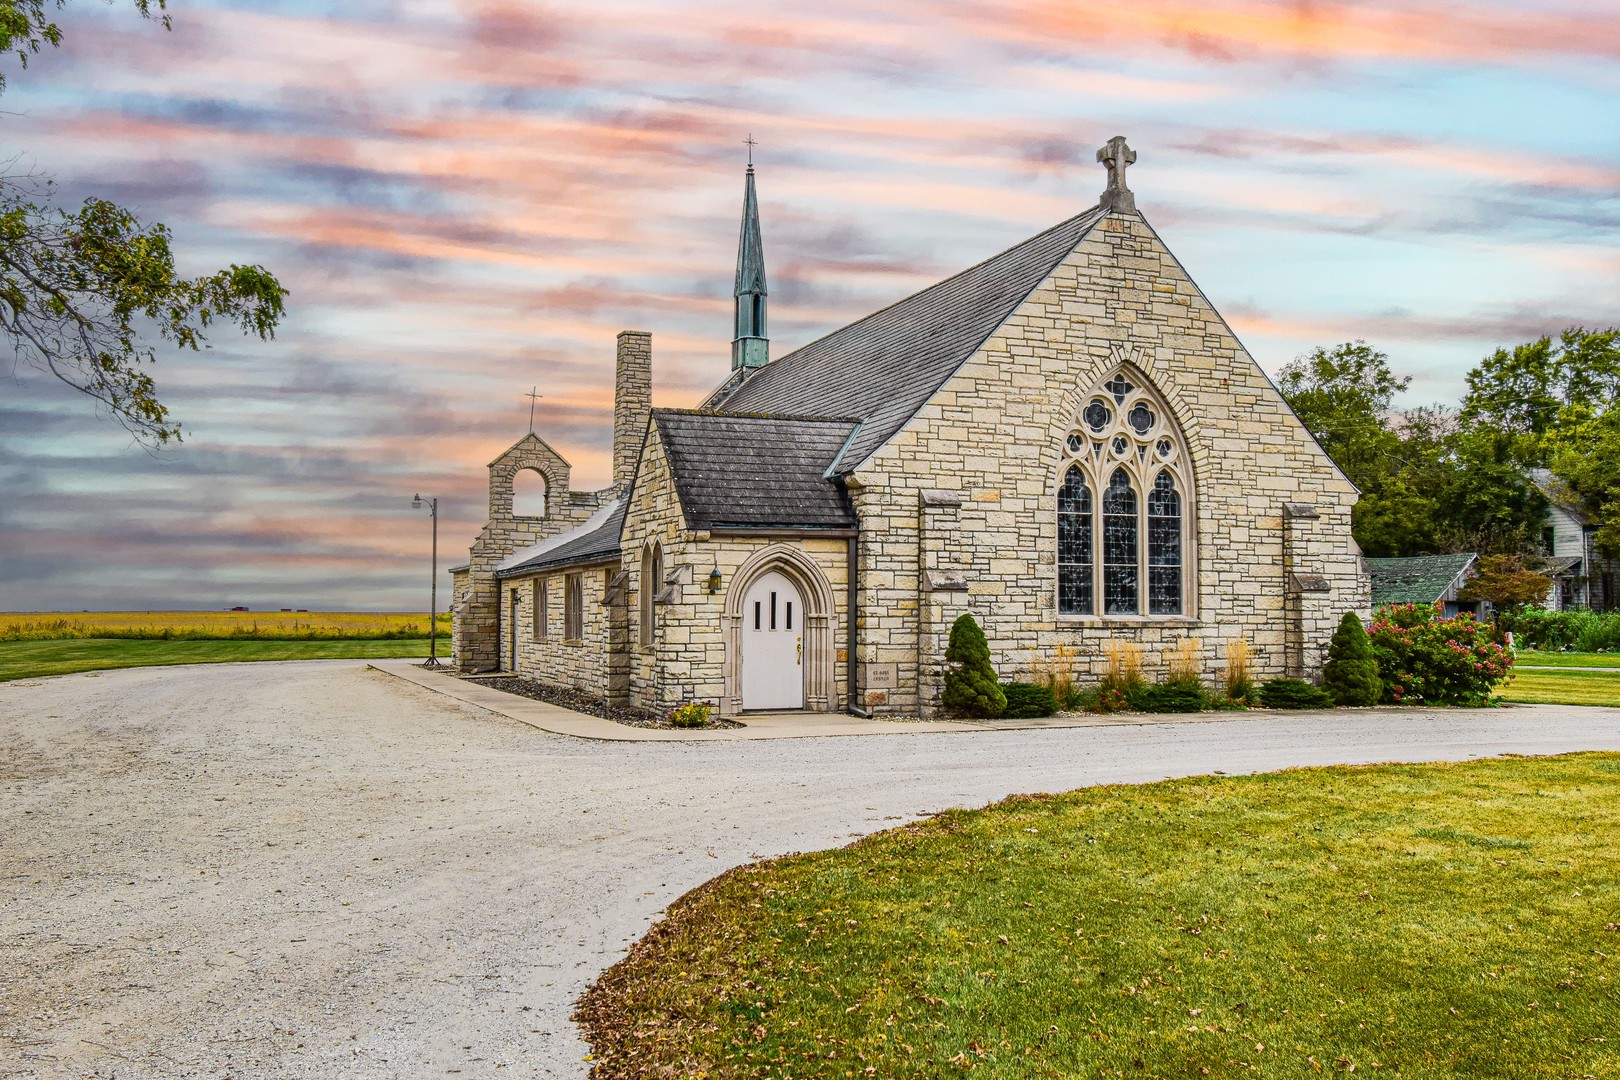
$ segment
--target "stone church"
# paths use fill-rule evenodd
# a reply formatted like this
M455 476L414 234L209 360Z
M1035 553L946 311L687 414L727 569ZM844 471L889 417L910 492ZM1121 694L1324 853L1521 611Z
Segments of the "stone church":
M651 335L627 330L617 337L613 485L598 492L571 491L568 462L532 432L490 464L489 521L453 577L454 659L463 672L508 671L646 709L705 699L729 716L756 709L928 714L939 707L949 627L965 611L982 624L1001 678L1028 677L1062 651L1082 679L1101 670L1110 641L1139 644L1151 678L1172 650L1192 641L1209 679L1219 679L1232 639L1250 644L1256 676L1314 674L1342 612L1369 610L1369 581L1349 526L1356 489L1321 450L1136 206L1125 172L1137 155L1117 136L1097 153L1108 177L1099 203L957 274L782 356L770 358L765 264L753 166L746 173L730 369L696 409L651 408ZM544 508L514 515L514 477L537 472L547 491Z

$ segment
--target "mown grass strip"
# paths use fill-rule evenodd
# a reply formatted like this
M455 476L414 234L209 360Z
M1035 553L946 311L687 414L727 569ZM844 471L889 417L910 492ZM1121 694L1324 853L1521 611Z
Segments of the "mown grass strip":
M1620 656L1612 653L1594 653L1531 651L1518 652L1515 659L1515 668L1611 668L1620 669Z
M1560 704L1606 706L1620 706L1620 671L1607 672L1574 671L1543 668L1515 669L1512 680L1500 688L1498 697L1505 702L1532 704Z
M0 642L0 681L117 668L179 664L343 658L371 659L428 656L427 640L195 640L69 639L49 641ZM447 642L440 640L440 656L448 656Z
M594 1047L597 1077L1099 1077L1308 1076L1337 1073L1418 1077L1620 1077L1620 844L1620 754L1588 754L1552 759L1303 770L1252 777L1206 778L1013 799L981 811L951 812L832 851L779 859L735 870L689 894L582 998L577 1015Z

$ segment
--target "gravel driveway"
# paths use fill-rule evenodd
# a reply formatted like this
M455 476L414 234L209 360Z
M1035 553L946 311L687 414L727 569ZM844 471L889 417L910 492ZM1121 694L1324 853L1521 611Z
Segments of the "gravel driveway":
M678 895L728 867L759 856L826 847L947 806L979 805L1008 794L1216 771L1239 772L1315 763L1445 759L1620 747L1620 709L1516 708L1484 712L1370 713L1335 720L1229 715L1211 723L696 744L597 743L548 734L459 704L349 661L140 669L0 685L0 1059L0 1075L56 1077L274 1077L583 1076L585 1049L567 1019L572 1000Z

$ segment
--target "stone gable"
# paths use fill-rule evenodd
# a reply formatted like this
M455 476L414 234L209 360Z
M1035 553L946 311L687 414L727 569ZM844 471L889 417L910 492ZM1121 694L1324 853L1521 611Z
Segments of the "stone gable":
M887 695L888 708L932 707L938 701L945 637L955 616L969 610L981 621L1002 677L1025 677L1060 644L1077 650L1080 675L1098 672L1106 642L1119 637L1145 646L1149 677L1183 638L1196 638L1209 677L1219 674L1226 642L1241 635L1256 649L1256 673L1268 676L1315 666L1341 611L1368 609L1367 583L1349 532L1356 491L1309 436L1267 378L1144 220L1116 213L1103 221L891 441L855 469L852 488L862 524L860 664L901 664L899 687L919 686L920 699L909 700L904 690ZM1120 364L1139 371L1169 404L1191 451L1196 488L1193 607L1183 616L1064 616L1056 614L1056 495L1060 450L1086 394ZM925 507L923 492L942 489L958 494L960 507ZM1285 503L1314 507L1316 516L1284 520ZM1326 591L1300 591L1295 578Z

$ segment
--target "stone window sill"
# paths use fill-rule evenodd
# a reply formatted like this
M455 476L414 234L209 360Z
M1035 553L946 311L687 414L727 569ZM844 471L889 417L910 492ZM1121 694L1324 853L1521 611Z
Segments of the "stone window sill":
M1056 622L1061 627L1179 627L1196 628L1206 625L1202 619L1190 616L1136 615L1058 615Z

